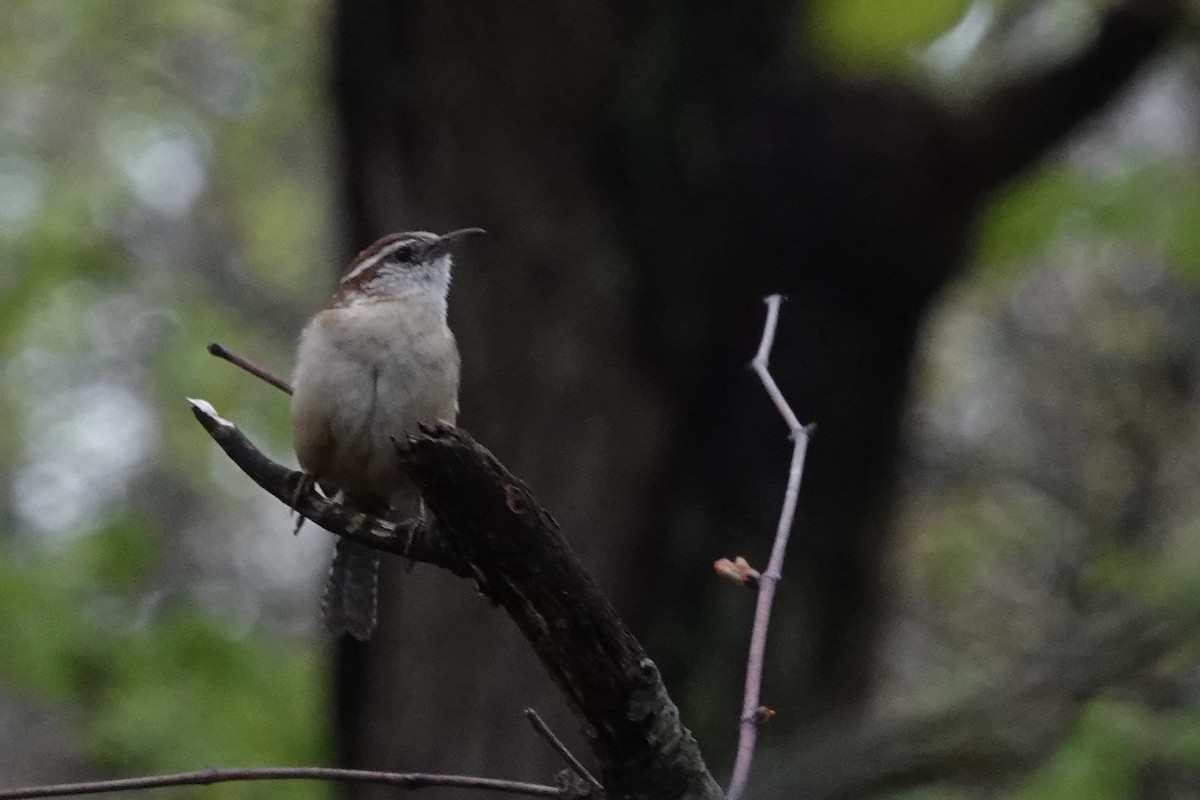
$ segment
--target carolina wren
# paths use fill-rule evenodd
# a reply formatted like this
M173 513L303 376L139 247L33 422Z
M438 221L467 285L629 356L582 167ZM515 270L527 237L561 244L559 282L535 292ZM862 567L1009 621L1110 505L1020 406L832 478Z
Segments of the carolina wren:
M300 336L293 383L292 418L294 445L301 467L331 498L340 492L345 502L361 510L400 521L423 513L419 494L407 476L400 470L393 442L416 430L419 423L454 422L458 411L459 353L446 319L452 260L449 248L463 238L484 233L480 228L466 228L439 236L428 232L395 233L382 238L360 253L346 268L331 302L310 321ZM362 641L369 638L375 627L379 552L338 538L322 605L326 626L336 635L344 631Z

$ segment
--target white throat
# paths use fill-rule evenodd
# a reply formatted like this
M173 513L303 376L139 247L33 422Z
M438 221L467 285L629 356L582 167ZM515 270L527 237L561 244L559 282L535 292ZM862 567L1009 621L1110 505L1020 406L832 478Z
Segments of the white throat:
M444 254L432 261L413 266L386 266L361 286L361 293L367 296L385 295L436 308L444 318L446 313L447 301L451 278L452 256Z

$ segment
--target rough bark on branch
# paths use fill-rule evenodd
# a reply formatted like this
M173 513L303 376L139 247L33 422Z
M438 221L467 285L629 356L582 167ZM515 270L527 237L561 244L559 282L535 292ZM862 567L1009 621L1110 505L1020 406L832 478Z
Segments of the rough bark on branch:
M488 595L501 605L521 630L582 721L586 738L601 764L601 781L613 797L720 798L724 795L708 771L693 738L681 722L656 667L568 547L554 519L534 499L526 486L462 430L441 424L411 438L402 454L438 525L463 553L477 572Z

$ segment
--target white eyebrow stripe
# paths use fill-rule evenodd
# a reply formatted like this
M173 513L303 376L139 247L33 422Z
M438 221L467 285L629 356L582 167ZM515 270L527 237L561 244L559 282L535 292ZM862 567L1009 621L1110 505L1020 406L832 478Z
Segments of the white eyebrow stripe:
M409 239L403 239L392 243L383 248L377 253L359 264L349 273L342 278L339 283L344 283L357 277L400 248L408 245L412 241Z

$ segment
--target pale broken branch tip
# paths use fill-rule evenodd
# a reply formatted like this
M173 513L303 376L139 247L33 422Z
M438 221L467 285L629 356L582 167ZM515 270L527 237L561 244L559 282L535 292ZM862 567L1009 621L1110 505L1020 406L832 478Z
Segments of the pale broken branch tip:
M230 421L220 416L212 405L207 401L202 399L188 397L187 401L192 408L194 413L201 414L210 419L216 424L222 427L229 428L235 428L234 424Z

